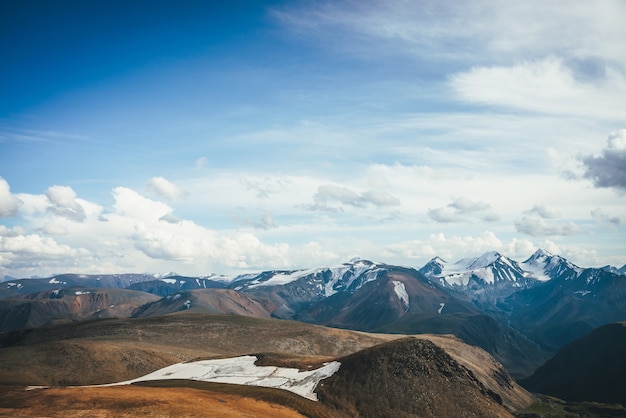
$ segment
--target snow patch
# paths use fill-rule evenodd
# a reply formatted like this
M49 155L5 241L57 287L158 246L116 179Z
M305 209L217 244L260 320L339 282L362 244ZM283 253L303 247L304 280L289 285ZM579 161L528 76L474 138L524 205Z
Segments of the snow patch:
M394 291L399 299L404 305L407 310L409 306L409 296L406 290L404 283L397 281L392 281L392 282L394 286Z
M310 400L317 401L317 396L314 391L320 381L331 376L339 370L341 364L336 361L326 364L320 368L309 371L300 371L294 368L287 368L271 366L258 366L254 364L257 360L257 356L242 356L233 358L213 360L206 360L187 363L180 363L169 366L139 378L112 384L87 386L91 387L100 387L126 385L138 382L158 380L180 379L267 387L287 390Z
M175 279L166 278L161 278L160 280L168 284L176 284L177 280Z
M444 307L445 307L445 303L440 303L440 308L438 310L438 314L441 314Z
M184 303L184 305L186 309L190 309L191 305L191 300L186 300Z
M88 291L75 291L75 295L79 296L80 295L90 294L92 292Z

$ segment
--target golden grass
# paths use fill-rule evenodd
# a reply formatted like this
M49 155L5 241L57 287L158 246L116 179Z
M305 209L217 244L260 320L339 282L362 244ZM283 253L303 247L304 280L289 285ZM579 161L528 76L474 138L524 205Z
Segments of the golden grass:
M135 417L139 416L160 417L219 417L223 418L256 417L291 418L305 416L290 408L254 398L183 387L167 388L133 386L89 388L55 388L26 391L21 388L0 388L0 416L25 417Z

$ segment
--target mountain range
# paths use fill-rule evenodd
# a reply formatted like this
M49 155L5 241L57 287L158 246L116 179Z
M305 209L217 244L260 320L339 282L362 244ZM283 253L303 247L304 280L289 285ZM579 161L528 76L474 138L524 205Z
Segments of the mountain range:
M45 326L71 326L82 321L163 318L182 314L231 316L289 321L370 333L410 335L425 334L454 335L465 343L482 348L502 364L513 377L533 379L531 375L558 352L600 326L626 320L626 267L581 268L562 257L540 249L521 263L494 251L450 263L437 256L419 269L376 262L356 258L340 265L297 270L274 270L231 277L221 276L186 277L171 273L164 275L145 274L93 275L62 274L47 278L11 279L0 283L0 347L21 344L25 332ZM322 392L329 402L340 408L348 408L346 398L336 399ZM365 404L368 400L355 398L348 402ZM345 383L341 373L329 381L339 380ZM374 387L362 387L364 394Z
M372 332L419 333L450 333L491 353L516 376L527 376L561 347L599 326L626 318L626 277L606 268L581 268L559 256L540 249L525 261L518 262L496 252L489 252L475 258L466 258L450 264L437 256L419 269L389 265L356 258L340 265L299 270L274 270L228 278L224 276L185 277L170 273L166 275L131 274L117 275L87 275L65 274L43 279L23 279L4 282L0 287L0 332L61 322L106 317L141 317L164 314L187 309L294 320L334 327Z

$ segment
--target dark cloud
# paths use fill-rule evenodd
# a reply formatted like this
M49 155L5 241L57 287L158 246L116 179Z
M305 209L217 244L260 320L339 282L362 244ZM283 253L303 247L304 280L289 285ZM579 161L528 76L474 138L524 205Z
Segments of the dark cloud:
M585 168L584 178L591 180L596 187L611 187L626 191L626 129L622 129L610 135L608 141L608 145L602 152L602 156L586 156L580 158Z

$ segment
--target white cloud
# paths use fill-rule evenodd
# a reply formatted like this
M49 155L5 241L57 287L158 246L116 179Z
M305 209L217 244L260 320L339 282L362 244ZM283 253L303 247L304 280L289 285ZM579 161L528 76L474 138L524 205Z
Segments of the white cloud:
M337 212L342 210L346 205L358 208L362 208L371 205L380 208L400 205L400 200L386 191L376 190L378 191L368 190L362 193L358 193L347 187L329 184L318 187L317 191L313 197L314 203L305 207L310 210Z
M529 210L524 212L524 213L532 215L536 215L544 219L553 219L561 217L560 212L552 208L548 207L544 205L536 205Z
M434 208L430 208L427 213L430 218L437 222L444 223L471 222L477 220L488 222L494 222L499 220L498 215L494 212L489 204L479 201L475 201L466 197L458 197L445 207Z
M40 231L47 235L65 235L67 234L67 230L63 227L57 223L45 223L40 229Z
M567 66L561 58L549 57L533 61L527 61L508 66L482 66L458 73L451 77L450 84L461 100L472 103L500 106L508 108L566 116L592 117L599 119L620 120L622 116L620 105L626 98L626 79L623 74L613 70L607 70L605 77L598 79L581 81L576 78L572 69Z
M389 246L387 252L390 256L399 255L406 258L419 259L424 264L431 258L438 256L448 261L456 261L462 258L476 256L488 251L498 251L510 257L519 259L527 257L539 247L528 240L512 239L505 243L490 231L485 231L477 236L452 236L448 237L442 233L431 234L427 240L416 240L403 242Z
M20 227L16 227L8 228L5 226L0 224L0 237L14 237L22 235L24 235L24 229Z
M18 213L20 203L20 199L16 196L11 193L9 184L4 178L0 177L0 218L14 216Z
M50 203L48 210L56 215L78 222L83 222L86 218L85 210L77 199L76 193L69 186L51 186L46 192L46 196Z
M231 220L240 225L245 226L252 227L256 229L267 230L278 227L277 226L270 212L266 212L261 214L255 217L248 214L244 209L240 209L237 213L235 213L230 216Z
M336 40L333 44L356 53L376 52L375 59L382 54L398 54L436 58L491 59L505 59L522 55L549 55L557 52L578 57L600 57L621 62L626 61L619 46L626 35L623 23L626 13L626 6L619 0L596 0L573 3L567 0L542 1L538 0L504 4L498 1L462 2L447 0L408 2L404 0L390 0L383 2L371 0L355 2L316 2L301 8L284 8L275 12L276 17L302 35ZM360 47L359 42L369 48Z
M592 218L597 222L603 225L609 226L611 228L616 229L623 226L626 226L626 215L617 215L611 214L607 212L601 208L596 208L591 211Z
M22 276L27 276L29 271L35 273L42 268L45 270L55 268L70 269L81 261L90 259L90 252L83 248L71 248L70 246L58 243L54 239L34 234L22 234L12 233L7 235L0 235L0 272L10 273L22 272ZM22 232L18 230L13 232Z
M149 181L146 186L147 190L159 196L164 198L169 201L174 201L186 196L187 193L179 187L173 183L162 177L152 177Z
M166 204L149 199L143 196L131 189L124 187L117 187L113 189L113 194L115 201L114 207L115 211L118 215L126 216L133 219L156 220L171 213L174 210Z
M566 222L549 222L540 217L531 215L532 216L524 216L516 221L515 224L516 230L521 233L536 237L545 236L565 236L574 235L580 233L580 228L574 223L570 221Z
M256 191L256 198L267 199L272 194L278 193L285 185L288 181L284 177L276 176L265 176L261 177L255 176L245 176L240 178L240 182L249 190Z

